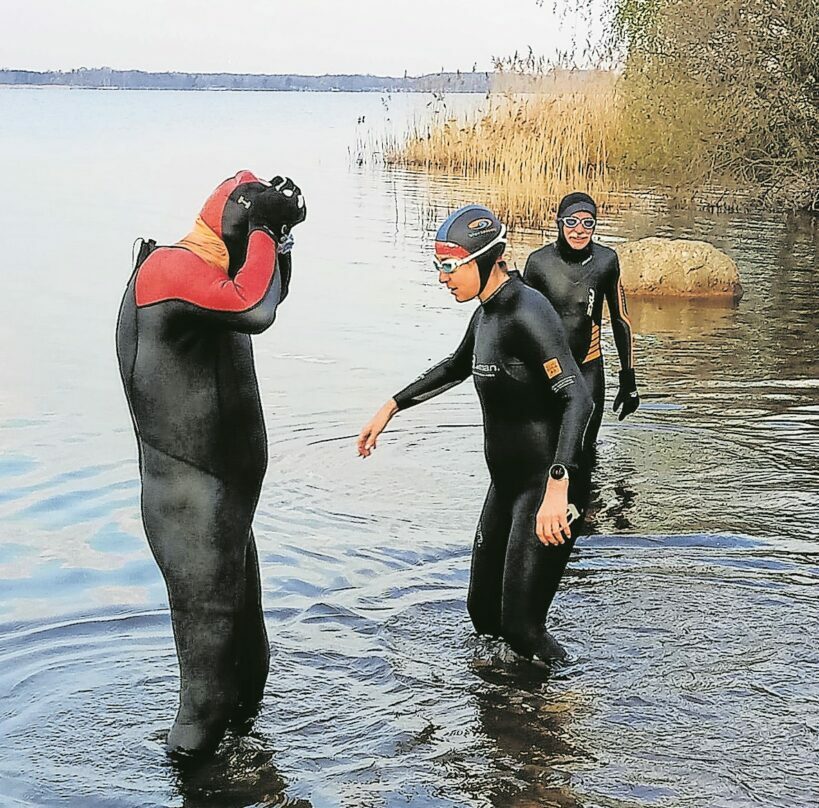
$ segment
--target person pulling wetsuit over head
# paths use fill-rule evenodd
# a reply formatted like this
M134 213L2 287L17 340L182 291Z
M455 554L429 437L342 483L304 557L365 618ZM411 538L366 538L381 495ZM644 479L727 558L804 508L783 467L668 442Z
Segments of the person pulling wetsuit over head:
M545 629L546 615L564 570L576 535L583 530L578 522L569 525L569 503L584 511L587 496L581 471L583 437L593 412L590 395L571 353L558 315L544 297L525 285L517 273L509 274L502 259L506 241L506 228L488 208L472 204L451 214L437 232L434 259L440 281L459 302L481 300L455 353L434 366L384 404L361 431L357 447L360 455L367 458L375 448L378 436L397 412L421 404L473 376L484 414L485 456L492 480L475 536L468 600L469 613L477 633L503 637L518 654L544 660L566 656L562 648Z
M526 262L523 276L526 283L546 296L557 311L563 323L572 351L594 400L595 414L587 438L587 450L593 451L602 418L605 390L604 371L600 333L604 298L608 306L614 338L620 360L619 387L613 406L621 421L638 408L640 402L635 379L632 328L628 317L625 295L620 278L620 269L616 251L594 242L593 237L597 222L597 205L586 193L574 192L561 199L557 214L557 240L531 253Z
M120 306L116 337L119 367L139 447L142 517L147 539L166 582L180 672L180 706L167 740L171 754L194 755L213 751L231 719L249 717L261 698L268 671L269 651L263 616L258 562L252 523L267 462L267 442L250 337L269 328L287 291L292 270L290 229L307 217L302 191L291 180L278 177L267 183L246 170L220 184L204 205L192 231L174 246L142 249Z

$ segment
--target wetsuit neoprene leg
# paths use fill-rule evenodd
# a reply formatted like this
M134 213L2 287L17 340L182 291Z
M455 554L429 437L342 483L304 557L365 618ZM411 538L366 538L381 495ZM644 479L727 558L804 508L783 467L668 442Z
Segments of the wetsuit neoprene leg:
M560 647L545 628L546 617L570 556L576 536L583 532L582 518L572 524L572 538L561 545L544 545L539 541L532 527L545 490L545 480L535 479L502 495L494 484L490 486L476 533L473 552L468 599L468 610L477 632L504 637L516 652L529 658L536 656L542 660L564 656ZM573 482L570 489L570 501L581 509L585 508L586 494L580 490L582 484Z

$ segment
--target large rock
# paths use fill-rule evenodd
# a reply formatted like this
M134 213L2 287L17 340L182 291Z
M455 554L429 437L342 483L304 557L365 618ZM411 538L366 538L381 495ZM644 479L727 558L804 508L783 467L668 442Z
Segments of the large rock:
M632 242L625 242L614 246L620 261L622 283L627 293L634 296L689 298L725 298L736 300L742 297L743 292L737 266L731 258L711 244L700 241L651 237Z

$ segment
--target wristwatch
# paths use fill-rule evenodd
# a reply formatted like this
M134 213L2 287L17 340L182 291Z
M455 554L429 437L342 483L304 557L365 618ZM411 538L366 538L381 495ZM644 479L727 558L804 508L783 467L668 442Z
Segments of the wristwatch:
M549 470L549 478L559 481L564 480L568 481L568 471L566 467L559 463L554 463Z

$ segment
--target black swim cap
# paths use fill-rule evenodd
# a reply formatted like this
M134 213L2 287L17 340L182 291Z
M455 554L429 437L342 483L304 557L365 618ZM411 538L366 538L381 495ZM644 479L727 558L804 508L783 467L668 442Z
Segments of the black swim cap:
M581 211L589 211L596 220L597 216L597 206L591 196L582 192L575 192L565 195L558 206L557 220L572 216ZM592 252L592 240L581 250L576 250L568 243L564 236L562 223L558 220L557 225L558 234L557 239L558 250L564 259L571 262L584 261Z
M506 228L488 207L477 205L468 205L457 210L450 215L439 228L436 235L435 251L439 255L462 259L479 253L476 257L480 278L479 292L484 290L493 266L502 255L506 245Z
M583 210L589 211L596 219L597 215L597 207L592 197L587 194L580 192L573 192L563 197L558 207L557 217L560 218L568 217Z

